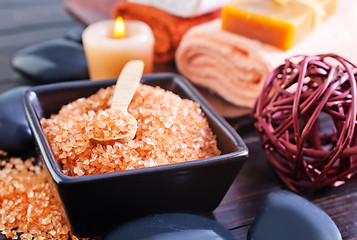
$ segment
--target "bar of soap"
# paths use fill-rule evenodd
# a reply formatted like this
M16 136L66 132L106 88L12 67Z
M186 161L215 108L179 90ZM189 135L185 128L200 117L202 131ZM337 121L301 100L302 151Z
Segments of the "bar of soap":
M310 1L300 0L280 1L276 0L237 0L225 5L222 9L222 29L251 38L255 39L268 44L273 45L283 50L288 50L303 39L307 35L321 22L333 13L336 7L336 0L312 0Z

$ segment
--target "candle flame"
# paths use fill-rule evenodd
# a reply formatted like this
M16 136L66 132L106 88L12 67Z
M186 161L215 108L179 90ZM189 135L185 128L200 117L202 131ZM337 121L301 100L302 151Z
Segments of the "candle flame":
M117 17L115 24L114 31L114 37L117 38L123 38L125 35L125 28L124 21L122 17Z

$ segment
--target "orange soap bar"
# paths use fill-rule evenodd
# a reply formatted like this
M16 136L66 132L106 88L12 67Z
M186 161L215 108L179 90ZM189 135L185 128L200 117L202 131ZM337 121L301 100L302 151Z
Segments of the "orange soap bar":
M287 0L283 1L273 0L238 0L226 4L222 9L222 29L264 42L275 46L284 50L290 49L294 45L300 41L308 34L322 21L334 12L336 8L336 0Z

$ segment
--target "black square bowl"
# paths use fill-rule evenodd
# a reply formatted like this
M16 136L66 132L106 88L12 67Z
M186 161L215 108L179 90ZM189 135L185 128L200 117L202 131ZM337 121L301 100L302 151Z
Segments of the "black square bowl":
M173 74L160 74L144 75L141 82L148 85L157 86L175 93L182 98L190 99L199 103L208 120L213 133L217 136L218 146L222 153L220 156L181 163L140 169L104 174L81 176L68 176L63 174L46 138L40 123L40 118L47 118L52 114L58 112L62 106L81 97L87 97L95 93L100 89L115 84L116 80L94 81L77 81L44 85L32 88L25 95L24 102L27 117L38 147L39 152L56 186L74 234L83 237L102 236L120 223L138 217L150 214L169 212L185 212L206 213L212 211L218 206L242 167L248 155L248 150L242 139L230 125L212 109L190 83L180 76Z

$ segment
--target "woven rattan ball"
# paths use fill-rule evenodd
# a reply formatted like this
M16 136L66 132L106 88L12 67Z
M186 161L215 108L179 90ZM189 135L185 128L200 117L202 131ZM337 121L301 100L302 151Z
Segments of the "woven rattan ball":
M356 87L357 67L346 59L334 54L312 56L296 56L286 60L284 64L272 71L267 79L253 111L255 126L259 133L261 143L267 159L272 165L283 182L293 191L308 191L321 188L325 186L338 186L357 176L357 138L355 133L356 123Z

